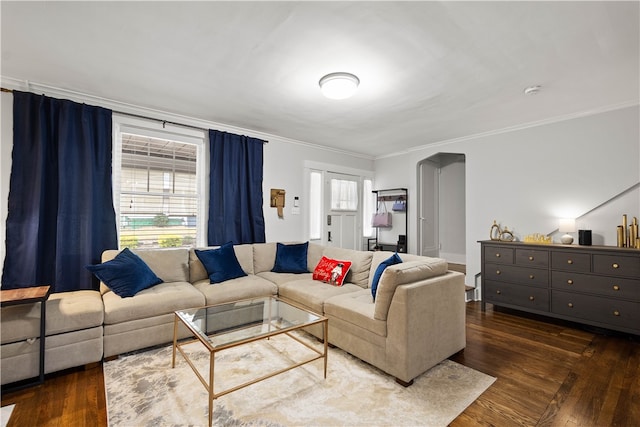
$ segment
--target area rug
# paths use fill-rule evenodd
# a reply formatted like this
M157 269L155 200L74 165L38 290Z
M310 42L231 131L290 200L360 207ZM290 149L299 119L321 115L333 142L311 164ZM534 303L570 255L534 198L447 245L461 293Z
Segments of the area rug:
M327 378L323 379L323 361L318 360L220 397L214 401L214 426L446 426L491 385L496 379L447 359L417 378L412 386L405 388L395 382L394 378L337 348L330 348ZM208 422L207 391L179 352L176 357L176 368L171 368L172 346L142 352L130 353L104 364L109 426L113 427L154 426L206 426ZM218 392L312 356L313 352L285 335L218 352L215 359L215 388ZM208 353L199 342L185 347L202 375L208 379ZM321 349L321 344L303 333L299 336Z
M6 427L8 423L15 405L16 404L12 404L2 407L0 410L0 427Z

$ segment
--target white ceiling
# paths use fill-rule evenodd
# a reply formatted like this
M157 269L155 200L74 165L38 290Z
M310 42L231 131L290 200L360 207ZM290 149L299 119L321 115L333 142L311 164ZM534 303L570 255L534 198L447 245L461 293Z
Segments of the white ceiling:
M377 157L438 142L593 111L639 103L640 2L158 2L1 2L2 78L26 80L118 101ZM360 89L352 99L338 101L322 98L317 82L325 73L349 71L361 79ZM523 96L524 87L540 84L543 90L536 96Z

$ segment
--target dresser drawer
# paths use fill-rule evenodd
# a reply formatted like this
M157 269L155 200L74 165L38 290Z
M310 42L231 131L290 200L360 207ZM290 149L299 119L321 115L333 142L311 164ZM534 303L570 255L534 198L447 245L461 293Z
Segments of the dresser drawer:
M640 303L579 294L553 290L551 309L552 313L568 316L600 323L610 325L614 327L632 329L640 331Z
M506 305L522 307L524 309L530 309L540 311L549 311L549 290L541 288L515 285L490 281L485 281L483 285L485 289L484 293L486 301L498 305Z
M509 282L531 286L544 287L548 287L548 270L544 269L540 269L520 267L511 265L486 263L486 271L483 272L485 279L505 282Z
M583 272L589 272L591 269L591 255L587 253L565 252L559 251L554 251L551 256L552 260L551 264L553 270L559 270Z
M549 255L548 251L540 250L516 249L515 256L515 262L517 265L537 267L542 267L546 268L549 264Z
M640 256L608 255L595 254L593 257L594 264L593 271L597 273L634 278L640 278Z
M484 258L486 262L499 263L514 264L514 252L515 252L513 248L508 248L496 246L486 246L485 249Z
M568 272L552 271L551 284L552 288L559 290L591 293L623 299L636 301L640 302L640 279L636 280L631 279L601 276Z

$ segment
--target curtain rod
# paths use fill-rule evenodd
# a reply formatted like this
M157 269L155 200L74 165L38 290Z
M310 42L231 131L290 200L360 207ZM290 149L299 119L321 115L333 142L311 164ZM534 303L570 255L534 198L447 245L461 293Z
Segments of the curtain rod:
M155 118L137 114L129 113L115 110L111 109L113 113L124 115L136 118L151 120L161 122L164 129L166 124L174 125L197 130L208 132L209 129L204 128L196 126L160 119ZM13 90L2 87L0 87L1 92L9 93L13 93ZM267 145L269 141L260 139Z

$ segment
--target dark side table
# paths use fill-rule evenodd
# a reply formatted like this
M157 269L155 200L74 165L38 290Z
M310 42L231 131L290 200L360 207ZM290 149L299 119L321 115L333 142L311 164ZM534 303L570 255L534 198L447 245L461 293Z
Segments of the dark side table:
M10 390L2 390L5 391L13 391L34 385L42 384L44 380L45 350L46 320L46 302L49 297L51 290L50 285L40 286L23 288L6 290L0 290L0 307L36 303L40 302L41 311L40 322L39 376L37 381L25 384Z

